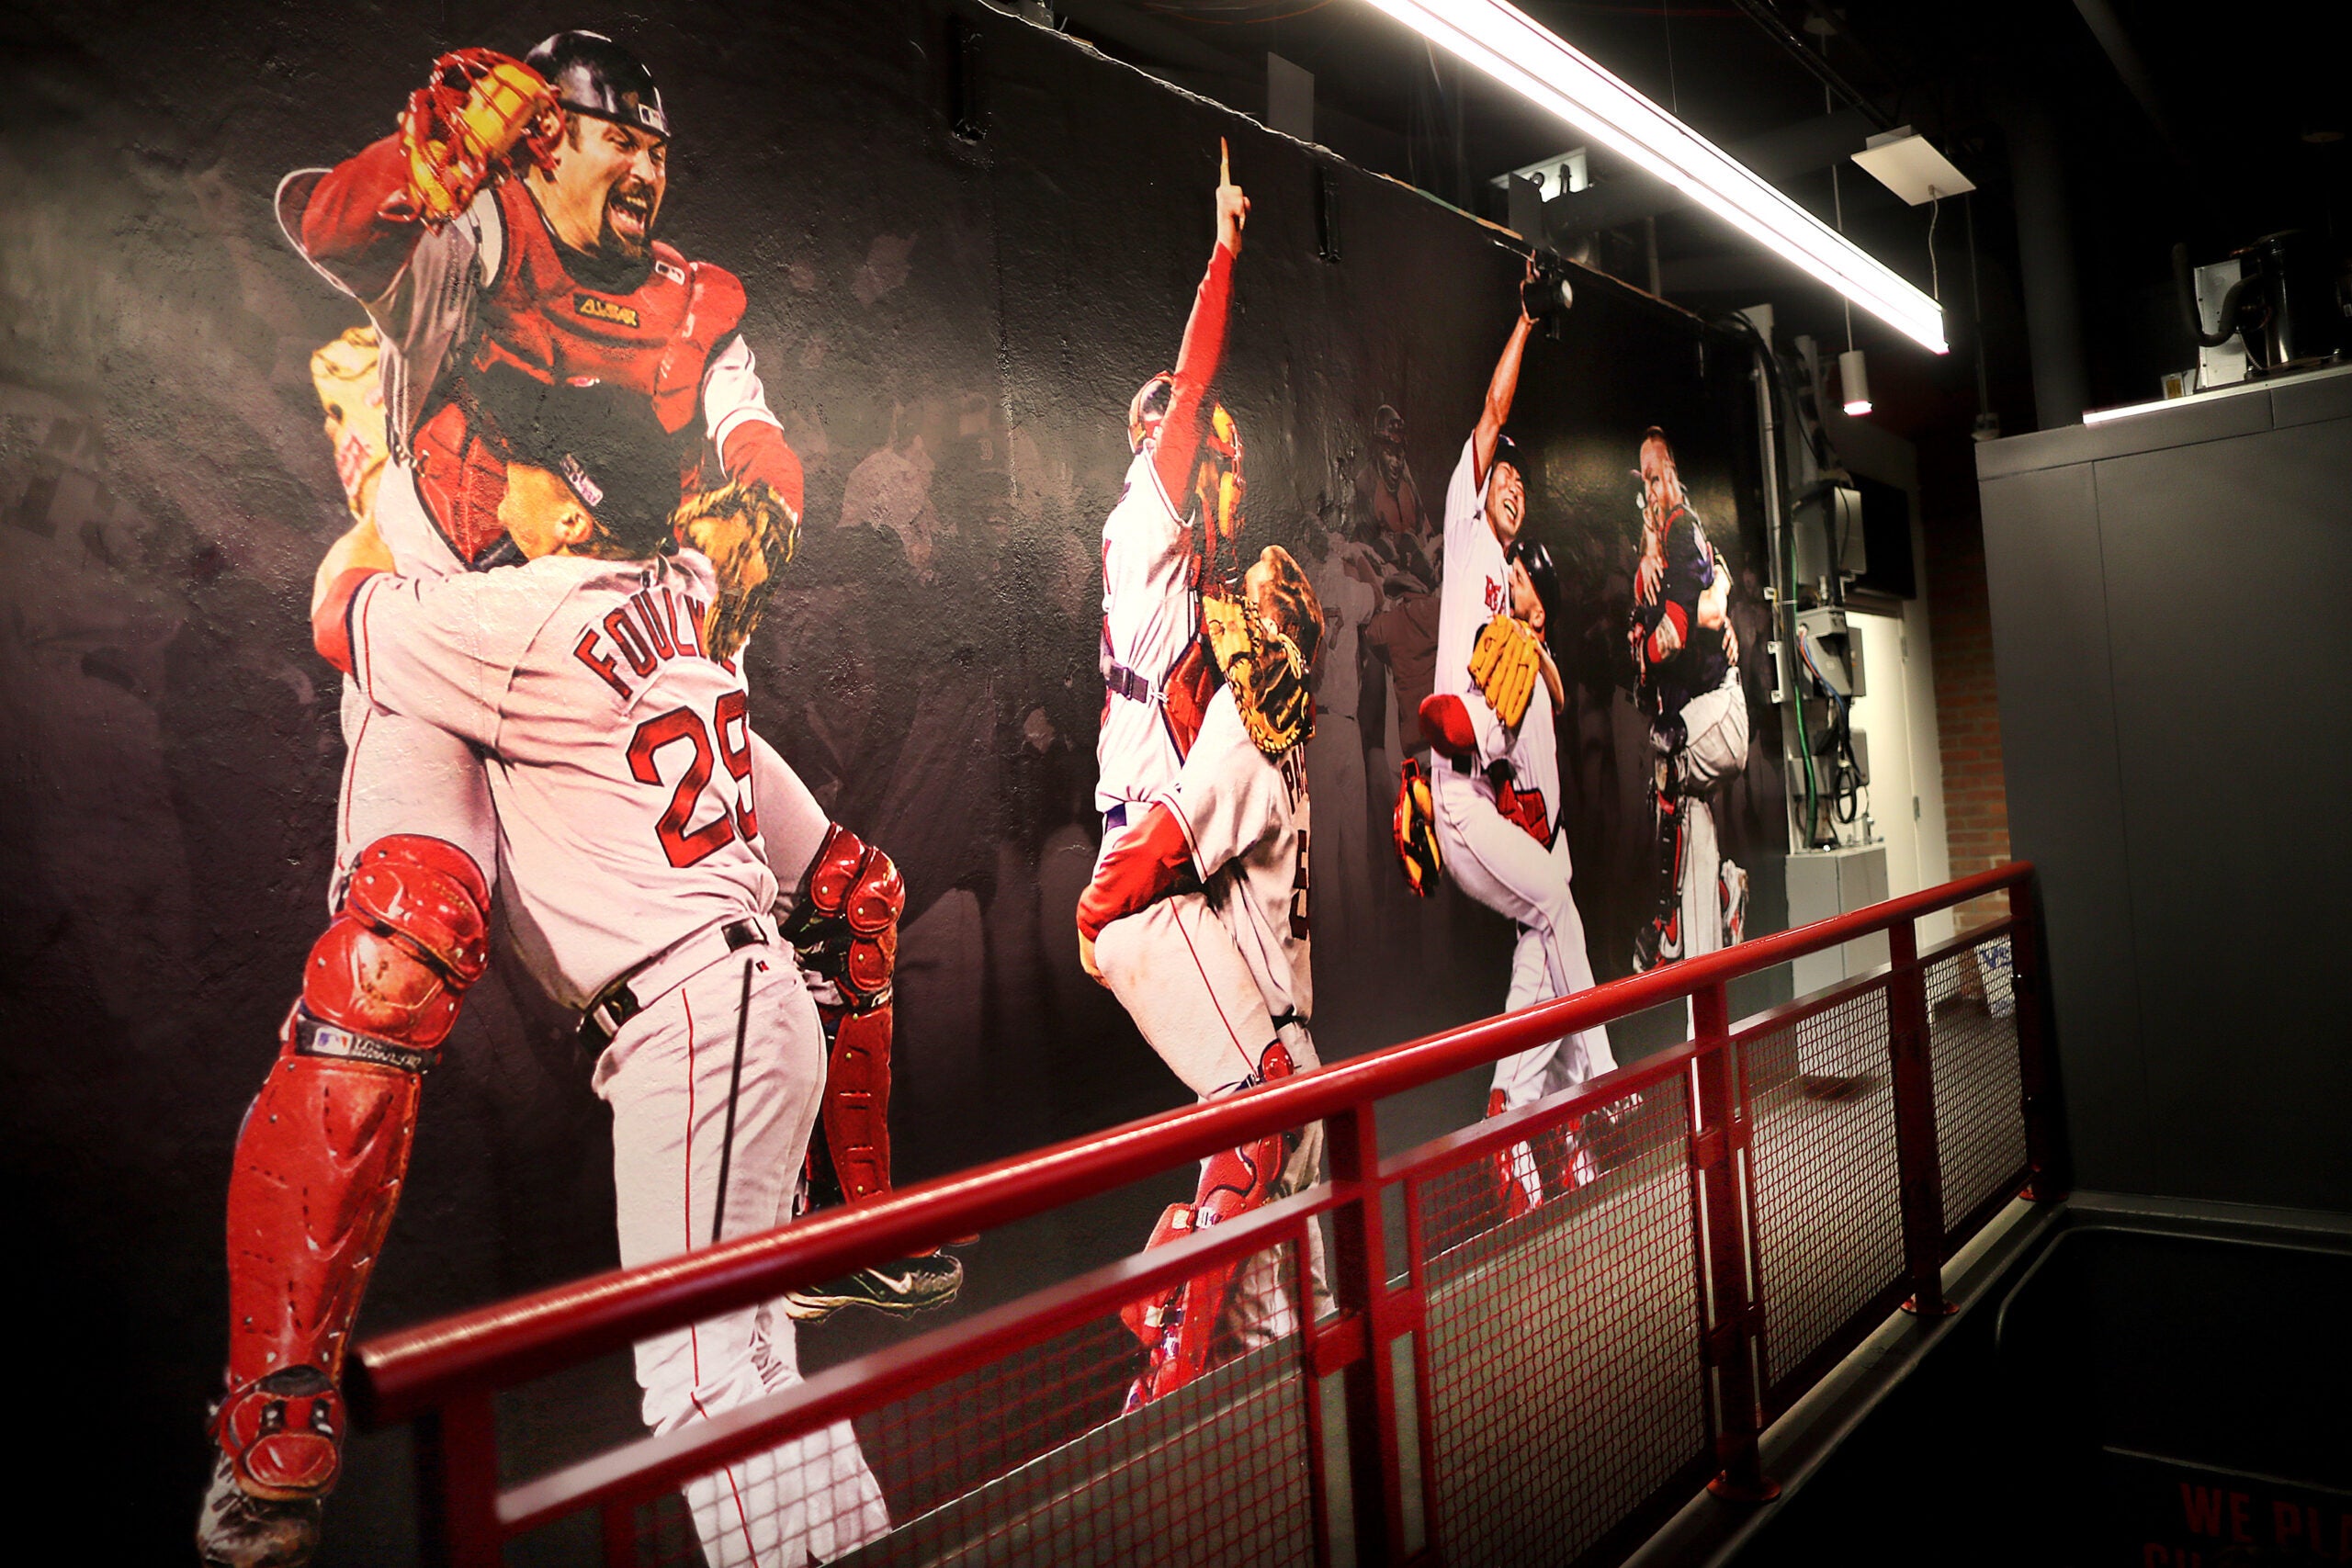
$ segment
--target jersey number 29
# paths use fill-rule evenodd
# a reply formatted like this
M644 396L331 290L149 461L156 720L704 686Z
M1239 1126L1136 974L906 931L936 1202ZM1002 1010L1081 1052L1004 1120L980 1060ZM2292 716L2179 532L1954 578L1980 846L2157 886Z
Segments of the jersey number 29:
M627 752L632 776L640 783L658 785L662 781L655 754L674 743L690 744L693 753L655 827L655 834L673 867L684 868L699 863L740 836L747 844L760 833L756 813L748 790L751 769L746 694L740 690L724 693L716 703L710 725L691 708L680 707L644 721L635 732ZM697 829L686 827L713 773L713 739L716 735L718 759L739 785L738 803L731 812L722 802L716 817Z

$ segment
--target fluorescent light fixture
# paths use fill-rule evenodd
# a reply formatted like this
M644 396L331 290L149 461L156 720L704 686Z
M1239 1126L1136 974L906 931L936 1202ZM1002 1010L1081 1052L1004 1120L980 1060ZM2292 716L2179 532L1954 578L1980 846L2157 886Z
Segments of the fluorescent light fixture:
M1859 349L1850 349L1840 354L1838 362L1844 413L1850 417L1864 417L1872 412L1864 352Z
M1851 155L1851 160L1911 206L1972 192L1976 187L1923 137L1906 126L1869 138L1864 150Z
M1669 185L1802 270L1933 352L1947 352L1941 310L1934 300L1636 91L1504 0L1369 0L1375 6L1574 126L1585 135Z

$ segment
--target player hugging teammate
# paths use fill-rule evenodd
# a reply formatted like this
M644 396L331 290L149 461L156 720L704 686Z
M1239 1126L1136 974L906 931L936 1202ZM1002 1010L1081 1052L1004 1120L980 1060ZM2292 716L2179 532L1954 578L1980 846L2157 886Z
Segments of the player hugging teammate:
M1309 815L1305 744L1313 728L1307 684L1323 634L1322 609L1306 575L1286 551L1270 546L1234 581L1245 486L1239 429L1210 395L1224 346L1231 283L1250 203L1223 170L1216 196L1217 237L1173 370L1148 380L1129 406L1131 468L1102 536L1104 713L1098 746L1097 803L1105 825L1097 867L1077 911L1082 964L1117 997L1157 1055L1201 1099L1229 1095L1318 1065L1309 1031L1312 999L1308 909ZM1150 1358L1129 1394L1129 1408L1178 1389L1218 1360L1298 1328L1298 1308L1279 1258L1270 1253L1199 1275L1125 1314ZM1320 1124L1218 1154L1204 1163L1193 1202L1170 1206L1149 1238L1154 1246L1249 1212L1320 1179ZM1310 1288L1323 1294L1319 1234L1311 1228Z
M328 553L314 598L320 648L344 663L346 756L329 929L313 948L274 1065L240 1133L227 1203L232 1317L226 1389L210 1422L217 1461L197 1533L208 1562L288 1565L308 1562L341 1463L343 1357L407 1166L420 1090L469 987L487 970L493 872L504 863L517 960L557 998L582 1006L600 1091L614 1107L622 1261L636 1265L788 1219L813 1120L824 1131L818 1177L853 1199L887 1187L890 983L902 891L888 858L833 823L752 728L738 656L796 541L803 484L739 329L745 299L733 276L655 241L671 129L650 74L612 39L576 31L548 38L523 62L475 49L442 57L390 135L331 169L290 175L278 189L280 223L321 275L367 310L380 361L378 385L345 410L356 338L322 353L322 389L356 525ZM790 1323L854 1300L900 1309L952 1295L961 1266L922 1258L639 1347L647 1420L665 1431L797 1379ZM688 1495L712 1562L831 1556L887 1528L878 1495L844 1427L696 1483ZM365 448L380 407L383 460ZM740 1077L707 1077L732 1053Z
M1447 491L1436 687L1420 710L1422 729L1437 759L1426 790L1408 765L1398 807L1399 852L1424 875L1439 862L1468 896L1514 921L1519 932L1506 1002L1508 1011L1588 988L1594 983L1562 827L1555 719L1566 694L1544 637L1547 612L1534 580L1549 569L1522 541L1528 493L1517 450L1504 432L1532 322L1523 307L1495 367L1479 418L1464 448ZM1605 1028L1595 1027L1504 1058L1496 1067L1488 1101L1490 1117L1574 1087L1615 1066ZM1527 1144L1499 1156L1497 1173L1506 1213L1516 1214L1543 1202L1548 1185L1579 1185L1595 1174L1590 1153L1572 1138L1562 1168L1546 1173Z
M1655 425L1645 433L1638 451L1643 530L1628 634L1636 672L1636 703L1650 721L1653 758L1651 805L1656 848L1657 908L1636 935L1634 972L1736 943L1744 935L1748 880L1742 867L1720 857L1710 800L1747 763L1750 718L1738 669L1739 647L1728 613L1730 574L1688 497L1668 436Z

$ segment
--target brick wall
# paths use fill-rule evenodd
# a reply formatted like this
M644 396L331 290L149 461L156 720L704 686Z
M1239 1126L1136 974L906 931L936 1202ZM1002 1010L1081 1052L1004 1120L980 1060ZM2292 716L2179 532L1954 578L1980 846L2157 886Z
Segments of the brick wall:
M1972 451L1937 452L1945 460L1934 463L1922 443L1922 519L1951 873L1956 879L2009 861L2010 852L1982 532ZM1957 911L1956 927L1962 932L2007 915L2007 895L1999 894L1964 905Z

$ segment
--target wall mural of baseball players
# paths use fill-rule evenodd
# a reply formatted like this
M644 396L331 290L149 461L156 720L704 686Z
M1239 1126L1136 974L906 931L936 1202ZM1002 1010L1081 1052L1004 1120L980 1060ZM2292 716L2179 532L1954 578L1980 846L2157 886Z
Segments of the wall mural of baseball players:
M668 1257L888 1188L1694 953L1778 923L1779 772L1748 733L1764 716L1765 570L1744 354L1690 318L1586 274L1567 299L1505 238L1394 185L1338 171L1346 249L1318 243L1309 152L1001 15L956 10L986 36L983 122L958 126L942 3L734 12L685 4L622 31L549 7L392 22L359 8L122 24L103 6L43 18L0 70L23 113L0 140L0 644L12 1213L122 1328L107 1354L31 1373L59 1453L107 1451L141 1495L107 1502L130 1552L233 1564L403 1561L404 1460L395 1439L350 1432L338 1384L356 1337L591 1271ZM700 1421L895 1335L1241 1213L1319 1179L1321 1137L1302 1128L1097 1209L830 1283L647 1345L595 1385L548 1390L530 1417L584 1444ZM847 1424L688 1487L690 1534L711 1563L832 1558L920 1506L905 1458ZM1134 1307L1134 1365L1074 1419L1114 1419L1316 1311L1321 1279L1265 1257ZM1665 1037L1637 1029L1564 1039L1409 1109L1428 1131L1557 1091ZM1604 1149L1573 1141L1498 1161L1496 1202L1525 1209L1596 1177Z

